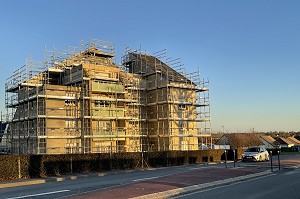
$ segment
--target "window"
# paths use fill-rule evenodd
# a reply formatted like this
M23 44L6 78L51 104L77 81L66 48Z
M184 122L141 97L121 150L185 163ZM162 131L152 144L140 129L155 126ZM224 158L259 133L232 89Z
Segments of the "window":
M65 128L70 129L74 129L76 125L75 126L75 121L73 120L66 120L65 123Z
M102 121L98 120L97 122L96 120L96 131L108 130L109 131L111 129L112 125L111 126L111 121Z
M186 128L187 124L186 121L179 120L181 121L178 122L178 126L180 129L185 128Z
M182 104L180 104L178 108L180 110L186 110L187 106L188 105Z
M79 153L80 144L78 140L74 139L68 139L66 145L67 153Z
M96 108L97 107L109 107L110 103L109 101L101 100L97 100L94 102Z
M65 100L65 106L75 106L75 100Z

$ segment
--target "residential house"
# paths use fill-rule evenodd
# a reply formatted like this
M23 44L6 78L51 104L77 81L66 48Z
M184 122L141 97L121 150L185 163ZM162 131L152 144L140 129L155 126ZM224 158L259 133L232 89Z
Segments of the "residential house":
M294 145L294 147L293 147L296 151L300 151L300 141L294 137L291 136L291 137L286 138L287 140L292 142Z
M279 146L279 142L278 142L271 136L260 136L259 138L265 147L267 149L271 149L278 148Z
M257 135L252 133L226 133L218 140L216 144L219 145L230 145L231 150L232 149L245 148L253 146L259 146L263 145L263 144Z
M289 140L290 139L288 139L281 137L277 137L276 140L279 144L281 148L290 148L294 146L294 142Z

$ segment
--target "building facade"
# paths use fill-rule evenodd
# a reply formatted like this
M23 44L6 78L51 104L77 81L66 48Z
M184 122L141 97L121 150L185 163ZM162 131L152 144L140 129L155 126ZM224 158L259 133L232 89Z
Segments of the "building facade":
M12 76L6 81L6 102L7 114L6 118L9 124L9 129L4 137L10 145L13 154L44 154L129 152L175 150L198 150L200 145L208 142L211 134L210 126L209 95L208 83L200 79L199 72L187 74L172 67L173 60L162 61L161 56L148 55L139 51L132 51L127 49L120 66L115 64L115 50L111 43L92 39L81 51L70 50L65 53L53 53L42 63L27 61L25 65L14 72Z

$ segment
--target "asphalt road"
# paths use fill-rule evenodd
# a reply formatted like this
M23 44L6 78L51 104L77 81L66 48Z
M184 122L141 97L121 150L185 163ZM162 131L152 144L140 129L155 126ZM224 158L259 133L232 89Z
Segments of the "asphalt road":
M269 198L276 199L283 199L281 198L290 199L300 199L300 191L299 187L300 183L300 169L285 169L270 175L258 178L223 186L201 191L179 196L173 199L182 199L180 198L189 199L212 199L222 199L226 198L235 199L265 199Z

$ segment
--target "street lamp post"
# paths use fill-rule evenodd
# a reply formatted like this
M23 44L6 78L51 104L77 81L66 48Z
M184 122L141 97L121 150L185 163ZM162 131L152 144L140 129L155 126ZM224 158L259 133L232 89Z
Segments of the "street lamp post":
M272 151L271 149L270 153L271 167L271 172L273 172L273 161L272 158L273 160L272 155Z
M281 166L280 163L280 151L278 149L278 165L279 171L281 169L280 166Z
M233 149L233 154L234 164L234 168L236 166L236 162L235 153L235 149Z
M225 148L225 168L227 168L227 150Z

